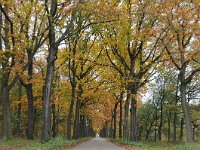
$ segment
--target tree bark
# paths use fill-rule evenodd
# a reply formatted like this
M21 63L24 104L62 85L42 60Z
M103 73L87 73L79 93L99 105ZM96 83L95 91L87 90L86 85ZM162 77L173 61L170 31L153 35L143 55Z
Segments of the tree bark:
M32 84L33 83L29 84L26 86L26 90L28 99L28 128L27 137L28 139L32 139L33 141L34 137L34 112L33 97Z
M131 127L130 125L131 131L130 140L133 141L137 141L137 119L136 115L137 117L136 112L137 112L136 99L136 93L137 93L136 89L135 85L136 87L136 82L134 87L132 87L131 92L131 116L130 114L131 119L130 117Z
M42 141L47 141L50 139L51 135L50 136L51 130L51 119L50 106L51 92L52 86L52 82L54 77L54 73L55 61L57 57L58 45L58 43L56 43L55 28L55 24L53 23L53 19L56 13L57 5L57 0L51 0L51 5L50 12L47 10L49 10L47 2L45 1L46 10L49 16L48 15L49 30L48 35L49 33L49 45L47 63L47 70L46 74L45 83L43 91L43 116L42 135Z
M71 60L69 60L68 65L69 71L69 75L71 87L72 88L71 91L71 98L69 111L67 119L67 139L70 140L72 139L71 131L72 117L74 106L76 91L76 73L75 64L75 60L72 60L72 64L71 65ZM74 57L76 52L75 50L77 49L73 49L73 55ZM72 75L71 73L72 71Z
M56 120L56 108L55 104L52 104L52 129L53 137L55 138L57 134L56 131L56 123L57 125Z
M16 127L17 132L18 133L16 133L18 137L20 137L21 131L21 103L22 89L22 84L19 83L19 92L18 90L19 94L18 101L19 102L18 106L17 115L18 120L17 123L17 129Z
M14 63L14 59L9 56L10 55L5 55L5 59L2 63L2 71L3 73L1 83L1 98L2 106L3 124L3 139L9 139L11 136L11 117L10 106L9 93L12 87L9 84L9 80L11 71L11 67ZM9 38L10 31L11 29L9 28L10 24L8 20L9 19L5 19L4 28L3 27L5 33L4 40L5 49L11 51L10 36ZM7 5L4 6L4 10L8 15L8 12L9 10ZM11 58L11 65L9 65L9 62ZM2 23L1 25L3 25ZM5 17L5 14L4 15ZM14 43L13 44L14 46Z
M191 143L193 142L193 138L191 137L193 137L191 119L189 111L188 105L186 101L187 100L186 97L186 87L187 85L183 83L181 83L180 88L181 99L181 103L184 115L184 119L186 124L186 139L187 143Z
M162 139L162 132L163 118L163 98L161 99L160 108L161 106L160 111L160 121L158 129L158 138L160 142Z
M113 119L114 121L113 116L112 114L111 123L110 121L110 126L109 137L112 138L113 132ZM112 111L112 113L113 113L113 112Z
M2 43L2 29L3 25L2 27L3 22L2 17L2 11L0 9L0 51L1 51L3 47L1 46L3 46Z
M81 100L81 96L83 92L83 89L81 84L79 84L78 87L78 93L76 105L75 115L74 128L73 138L76 139L78 139L80 135L79 134L79 126L80 112Z
M176 131L177 127L177 118L178 120L177 115L177 110L176 110L175 110L174 114L173 117L174 115L173 122L173 142L176 143L177 141L177 129ZM178 88L179 82L179 80L177 80L176 91L176 99L175 103L176 109L177 109L178 97L178 92L179 86Z
M174 112L173 126L173 142L176 143L177 141L177 131L176 133L177 126L176 128L177 124L177 112Z
M34 102L33 97L33 86L30 80L32 79L33 73L33 65L32 50L30 49L27 50L28 56L28 58L30 62L28 67L28 71L29 79L30 83L29 83L25 86L28 100L28 127L27 138L30 139L34 139L34 109L33 100Z
M149 139L149 135L154 122L155 121L152 121L149 127L150 128L146 128L146 133L145 140L147 141ZM148 124L148 122L145 123ZM147 127L147 126L146 125L146 127Z
M155 125L154 138L155 143L157 140L157 130L158 122L157 124L158 120L157 122L158 119L157 108L156 108L155 112L156 110L155 114L156 112L155 117Z
M1 101L2 99L2 104L3 120L3 139L9 139L11 136L11 121L10 117L11 119L10 107L9 92L9 91L8 87L3 87L2 92L2 96Z
M184 122L184 118L182 116L180 126L180 141L182 144L183 140L183 130Z
M171 141L171 110L168 115L168 143L172 142Z
M123 105L122 107L123 99L123 92L121 92L120 95L120 113L119 126L119 138L122 138L122 126L123 118L122 120L123 115L122 117L123 113Z
M79 124L80 110L79 112L80 105L81 103L79 98L77 98L76 106L75 115L74 125L73 136L74 139L78 139L79 137Z
M46 75L45 84L43 92L43 120L42 137L42 141L48 141L50 139L51 125L51 118L50 107L51 91L52 83L54 75L54 63L56 59L57 49L58 47L55 45L51 44L49 49L48 62L47 67L47 71Z
M74 104L75 98L75 88L76 87L72 86L72 93L70 105L69 111L67 119L67 139L70 140L71 140L72 136L71 135L71 127L72 117Z
M124 119L124 139L128 140L129 134L128 127L129 129L128 115L129 117L129 101L130 95L131 94L127 93L127 98L125 104Z
M114 126L113 131L113 135L112 133L113 137L112 135L113 139L116 139L116 135L117 121L117 112L118 102L116 102L113 110L113 124Z

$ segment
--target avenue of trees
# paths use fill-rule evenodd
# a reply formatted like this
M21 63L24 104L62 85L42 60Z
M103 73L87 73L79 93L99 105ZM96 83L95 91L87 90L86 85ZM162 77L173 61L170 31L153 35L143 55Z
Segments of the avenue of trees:
M133 141L143 140L152 141L184 142L192 143L200 136L200 5L199 0L77 0L73 1L67 0L0 0L0 122L0 137L4 139L10 139L14 137L20 137L30 139L40 138L44 143L61 134L69 140L92 136L98 133L103 137L118 138Z

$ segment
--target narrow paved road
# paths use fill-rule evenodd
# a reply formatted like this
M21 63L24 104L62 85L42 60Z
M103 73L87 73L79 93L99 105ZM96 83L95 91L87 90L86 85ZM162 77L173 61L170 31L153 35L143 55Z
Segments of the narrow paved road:
M75 147L71 150L126 150L110 142L105 140L106 139L100 138L95 138L93 139L92 139Z

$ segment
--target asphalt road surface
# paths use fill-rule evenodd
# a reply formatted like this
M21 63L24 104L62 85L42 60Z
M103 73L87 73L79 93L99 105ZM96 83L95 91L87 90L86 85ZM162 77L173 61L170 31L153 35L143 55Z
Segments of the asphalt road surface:
M73 150L126 150L110 142L105 140L105 139L97 137L97 138L92 139L77 146L72 149Z

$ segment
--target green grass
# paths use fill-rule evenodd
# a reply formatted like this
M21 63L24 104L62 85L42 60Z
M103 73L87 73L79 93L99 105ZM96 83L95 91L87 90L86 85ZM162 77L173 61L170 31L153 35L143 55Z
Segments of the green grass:
M41 143L40 140L32 140L20 139L4 140L0 140L0 149L9 149L26 150L53 150L59 148L71 146L79 143L83 141L85 141L89 139L90 138L84 138L77 140L72 140L70 141L65 139L61 136L59 136L54 139L50 140L50 141L45 143Z
M0 149L7 148L15 148L16 150L16 148L32 144L39 143L39 141L37 140L33 140L35 141L31 140L24 139L18 138L14 139L8 140L0 140Z
M131 147L135 148L139 150L200 150L200 145L199 143L187 144L174 144L162 142L133 142L120 139L115 139L117 140L112 139L111 141L116 142L123 145L127 145Z

